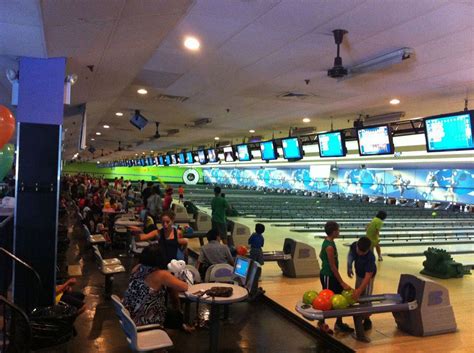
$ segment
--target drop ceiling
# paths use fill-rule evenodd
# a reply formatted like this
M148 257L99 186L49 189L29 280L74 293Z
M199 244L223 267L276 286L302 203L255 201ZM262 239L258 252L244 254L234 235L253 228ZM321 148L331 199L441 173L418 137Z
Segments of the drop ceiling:
M0 3L0 68L12 67L19 56L51 57L68 56L68 73L78 73L79 79L73 89L72 104L87 104L88 120L88 144L95 147L96 153L81 152L82 159L112 160L152 151L167 151L213 144L215 136L238 143L249 136L249 128L266 137L286 135L290 126L302 126L302 117L309 117L318 130L327 130L332 122L334 128L350 127L359 114L377 114L403 110L408 118L462 110L465 98L474 94L474 5L473 1L407 0L338 0L326 1L170 0L148 1L143 0L61 1L46 0L5 2ZM331 31L337 28L349 30L340 51L344 65L349 66L402 47L412 47L416 53L412 58L392 67L339 82L328 77L326 72L332 65L336 49ZM64 126L66 130L64 158L68 159L77 152L80 117L67 117ZM136 130L128 121L134 109L138 109L151 121L143 131ZM200 51L190 52L181 44L186 35L196 36L201 42ZM7 104L9 100L9 85L5 78L0 77L0 103ZM159 121L161 135L172 129L180 129L176 135L154 139L155 121ZM308 93L309 99L282 99L281 95L287 92ZM200 128L189 128L199 118L210 118L213 122ZM160 95L187 97L183 102L158 99ZM402 101L397 107L387 103L394 96ZM144 86L149 94L141 97L135 91ZM119 140L125 151L116 151ZM116 111L124 112L124 116L116 117Z

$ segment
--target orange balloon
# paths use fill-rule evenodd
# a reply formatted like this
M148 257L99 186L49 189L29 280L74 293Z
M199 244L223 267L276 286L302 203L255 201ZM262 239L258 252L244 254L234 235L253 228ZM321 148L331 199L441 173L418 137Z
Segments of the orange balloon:
M10 110L6 107L0 104L0 148L2 148L12 137L15 130L15 119L13 115Z

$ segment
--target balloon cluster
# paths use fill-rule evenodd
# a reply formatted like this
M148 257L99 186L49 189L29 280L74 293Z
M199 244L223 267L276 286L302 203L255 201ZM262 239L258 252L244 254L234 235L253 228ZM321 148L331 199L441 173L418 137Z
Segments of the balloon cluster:
M325 311L333 309L346 309L351 305L355 304L355 300L352 298L353 290L345 290L340 294L334 294L334 292L328 289L323 289L319 294L315 291L308 291L304 293L303 297L303 301L305 304L312 305L314 309L318 310Z
M13 162L15 149L13 144L6 143L11 139L15 130L15 119L13 115L9 109L4 106L0 105L0 182L6 176L11 169Z

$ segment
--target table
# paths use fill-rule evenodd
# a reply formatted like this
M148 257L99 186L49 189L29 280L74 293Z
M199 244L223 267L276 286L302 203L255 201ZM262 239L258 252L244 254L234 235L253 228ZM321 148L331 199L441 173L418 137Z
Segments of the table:
M126 226L124 227L131 226L143 226L143 224L141 221L137 221L128 219L117 219L114 224L120 226Z
M248 296L248 292L246 288L231 284L223 283L200 283L189 287L185 294L188 299L195 302L199 302L209 304L211 305L210 318L210 342L209 351L212 353L218 352L219 326L220 306L222 305L236 303L245 300ZM233 288L233 294L229 297L199 297L198 295L200 291L205 291L215 286L224 287L229 287Z

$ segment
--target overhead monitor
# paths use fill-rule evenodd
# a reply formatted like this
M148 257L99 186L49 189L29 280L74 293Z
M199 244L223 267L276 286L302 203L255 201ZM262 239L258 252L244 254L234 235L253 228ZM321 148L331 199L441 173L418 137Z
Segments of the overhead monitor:
M201 164L205 164L207 163L207 159L206 152L203 150L198 150L197 154L199 163Z
M180 165L181 164L186 164L186 161L185 152L181 152L178 157Z
M246 285L248 273L252 259L240 256L237 256L236 258L234 267L233 271L233 275L240 281L242 285Z
M237 150L237 154L239 161L250 161L252 158L252 156L249 150L249 148L247 144L236 145Z
M285 159L292 161L299 160L303 158L303 151L301 141L296 137L290 137L288 138L282 139L282 143L283 155Z
M142 115L140 113L137 109L132 117L131 116L130 123L138 129L141 130L148 124L148 120Z
M346 155L346 151L344 133L340 131L325 133L318 135L318 139L319 151L320 157L342 157Z
M160 155L158 158L158 164L160 165L164 165L164 160L163 156Z
M169 166L171 163L171 159L170 155L166 154L168 155L165 155L165 159L164 160L165 164L163 165Z
M171 164L173 164L173 165L177 164L177 161L176 154L171 154L169 155L171 159Z
M223 148L224 156L224 160L227 162L235 162L236 160L236 158L233 147L231 146L227 146Z
M474 150L474 140L473 136L474 132L474 111L466 111L429 117L424 119L426 144L427 151L430 152L454 151L461 150Z
M215 149L208 149L207 152L207 156L208 162L212 163L216 163L218 160L217 154Z
M266 161L275 160L278 158L278 153L275 144L274 140L270 140L270 141L261 142L260 144L261 154L261 159Z
M381 125L379 126L372 126L358 129L357 134L359 149L359 154L362 156L381 155L394 154L394 147L392 138L389 127L388 125Z
M193 152L189 151L187 152L186 153L186 161L188 164L192 164L194 163L194 159Z

